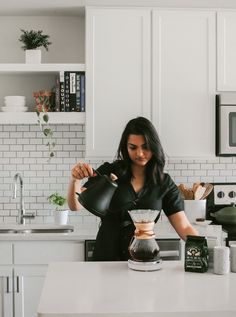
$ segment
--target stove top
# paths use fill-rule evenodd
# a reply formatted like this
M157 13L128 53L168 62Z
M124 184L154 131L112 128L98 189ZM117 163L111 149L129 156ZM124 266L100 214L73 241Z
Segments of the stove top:
M210 216L210 213L214 213L223 208L229 206L233 203L235 203L236 205L236 183L211 183L214 187L212 191L207 198L206 205L206 219L211 220L212 220L212 224L220 224L214 218ZM228 225L223 224L222 227L224 231L228 233L228 239L234 239L236 242L236 225L232 224L233 225L227 224Z

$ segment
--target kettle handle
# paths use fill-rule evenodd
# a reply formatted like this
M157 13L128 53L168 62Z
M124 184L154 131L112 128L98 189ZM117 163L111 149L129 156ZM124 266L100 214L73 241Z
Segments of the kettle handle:
M102 176L102 175L98 170L93 168L92 171L93 169L93 173L99 175L97 176Z

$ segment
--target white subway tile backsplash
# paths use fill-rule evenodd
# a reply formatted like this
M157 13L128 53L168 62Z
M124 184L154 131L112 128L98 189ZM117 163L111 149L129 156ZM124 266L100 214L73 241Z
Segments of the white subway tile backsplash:
M4 139L3 142L3 144L9 145L7 144L12 145L16 144L16 139Z
M205 170L194 170L194 175L197 176L206 176L207 175L207 171Z
M1 143L0 148L0 150L3 154L5 151L9 151L10 147L11 146L4 144L3 146Z
M214 169L221 170L226 169L226 164L221 164L223 163L219 164L214 164Z
M209 176L219 176L220 175L220 171L218 170L208 170L207 173Z
M220 163L232 163L233 162L233 158L231 157L220 157Z
M11 216L8 217L8 216L4 217L3 218L3 222L6 223L16 223L17 221L17 217Z
M17 125L16 128L17 131L33 131L34 127L37 131L39 129L37 125L33 126L32 124L32 126L28 125Z
M29 139L34 138L35 140L36 136L36 132L31 131L29 132L23 132L23 137L26 138L31 138Z
M16 126L10 125L4 125L3 127L3 131L16 131Z
M236 176L227 176L226 178L226 182L236 182Z
M220 170L220 176L232 176L232 170Z
M193 163L189 163L188 166L188 168L192 170L197 170L195 169L199 170L200 168L200 164L198 163L193 164L195 163L191 164Z
M35 219L29 220L27 222L37 223L54 221L53 212L54 206L50 205L47 198L50 194L56 191L66 196L72 166L79 161L85 161L85 129L84 125L53 125L54 134L54 138L56 142L55 153L55 157L48 163L48 157L49 153L42 133L37 125L0 125L0 174L1 178L0 185L0 222L12 222L14 223L18 221L19 198L19 192L16 200L12 200L12 189L13 177L17 171L22 174L24 182L24 191L25 207L27 211L34 211L36 215ZM217 157L206 160L196 159L167 159L165 171L169 173L177 184L182 183L191 186L195 182L236 182L236 158L232 157L222 158ZM87 228L98 226L100 219L87 211L82 210L78 212L70 212L69 218L69 222ZM96 168L104 161L93 159L88 162Z
M23 161L22 158L10 158L10 160L9 164L18 164L16 165L21 164L22 164Z
M234 163L232 164L226 164L226 169L229 169L233 171L234 170L236 170L236 164Z

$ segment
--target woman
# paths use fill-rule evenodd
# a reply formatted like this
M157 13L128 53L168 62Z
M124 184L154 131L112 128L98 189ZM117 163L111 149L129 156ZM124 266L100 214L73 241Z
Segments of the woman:
M150 121L143 117L138 117L128 122L123 132L117 152L117 160L112 163L105 163L97 169L99 173L108 175L115 174L118 178L117 180L118 186L112 198L107 215L101 219L101 225L97 236L94 254L94 260L101 261L113 261L126 260L129 258L128 247L135 228L127 210L138 209L144 209L163 210L174 228L180 237L185 240L188 235L197 235L197 231L192 227L185 215L183 208L183 202L181 198L179 190L169 175L164 172L165 159L163 150L156 130ZM69 185L68 196L68 203L71 210L79 210L80 206L75 193L84 190L96 181L96 175L90 165L85 163L78 163L72 169L72 177ZM89 177L89 180L81 187L80 180Z

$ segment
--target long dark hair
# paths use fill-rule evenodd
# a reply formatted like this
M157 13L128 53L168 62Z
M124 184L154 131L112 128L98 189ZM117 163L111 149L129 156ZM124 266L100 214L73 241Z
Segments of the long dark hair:
M127 143L129 135L131 134L144 136L147 146L147 148L153 153L151 160L148 162L146 172L146 182L155 184L163 180L163 172L165 164L165 157L163 149L157 132L153 124L147 119L143 117L138 117L129 121L126 126L122 134L116 156L117 156L117 165L121 164L123 168L124 173L123 178L128 179L132 178L131 165L131 161L128 152L127 147Z

